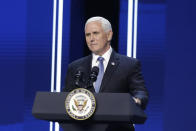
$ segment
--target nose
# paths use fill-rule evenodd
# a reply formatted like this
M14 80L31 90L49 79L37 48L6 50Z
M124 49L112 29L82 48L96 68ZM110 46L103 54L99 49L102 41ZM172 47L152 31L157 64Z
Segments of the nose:
M95 40L94 35L91 35L90 37L90 41L93 42Z

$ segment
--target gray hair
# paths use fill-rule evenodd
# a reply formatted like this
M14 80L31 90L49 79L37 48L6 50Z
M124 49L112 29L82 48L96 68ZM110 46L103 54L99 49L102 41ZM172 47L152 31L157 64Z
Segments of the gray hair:
M92 17L88 19L85 25L85 29L86 29L86 25L90 22L97 21L101 23L102 27L103 28L105 32L107 32L111 30L112 32L112 27L109 21L106 19L102 17L98 16L94 17Z

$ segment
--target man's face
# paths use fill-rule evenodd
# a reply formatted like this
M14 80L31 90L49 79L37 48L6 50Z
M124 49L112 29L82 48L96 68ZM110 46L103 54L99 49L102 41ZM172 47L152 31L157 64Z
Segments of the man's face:
M86 26L85 30L85 34L87 45L89 49L89 50L98 55L103 55L110 47L110 41L112 38L112 33L113 35L112 31L110 31L106 33L102 27L101 23L98 21L92 21L94 22L89 22Z

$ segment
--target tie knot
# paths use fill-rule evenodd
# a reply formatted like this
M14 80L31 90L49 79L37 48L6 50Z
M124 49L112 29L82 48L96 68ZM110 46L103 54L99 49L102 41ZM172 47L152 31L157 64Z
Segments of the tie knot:
M102 57L98 57L97 59L99 62L103 62L104 58Z

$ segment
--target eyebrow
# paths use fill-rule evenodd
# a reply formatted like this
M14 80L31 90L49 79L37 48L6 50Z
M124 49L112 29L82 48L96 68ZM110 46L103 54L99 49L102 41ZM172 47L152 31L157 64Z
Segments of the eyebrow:
M89 33L85 33L86 36L91 34Z
M93 31L92 33L94 34L95 33L99 33L99 31ZM92 34L90 32L88 33L84 33L87 34Z

